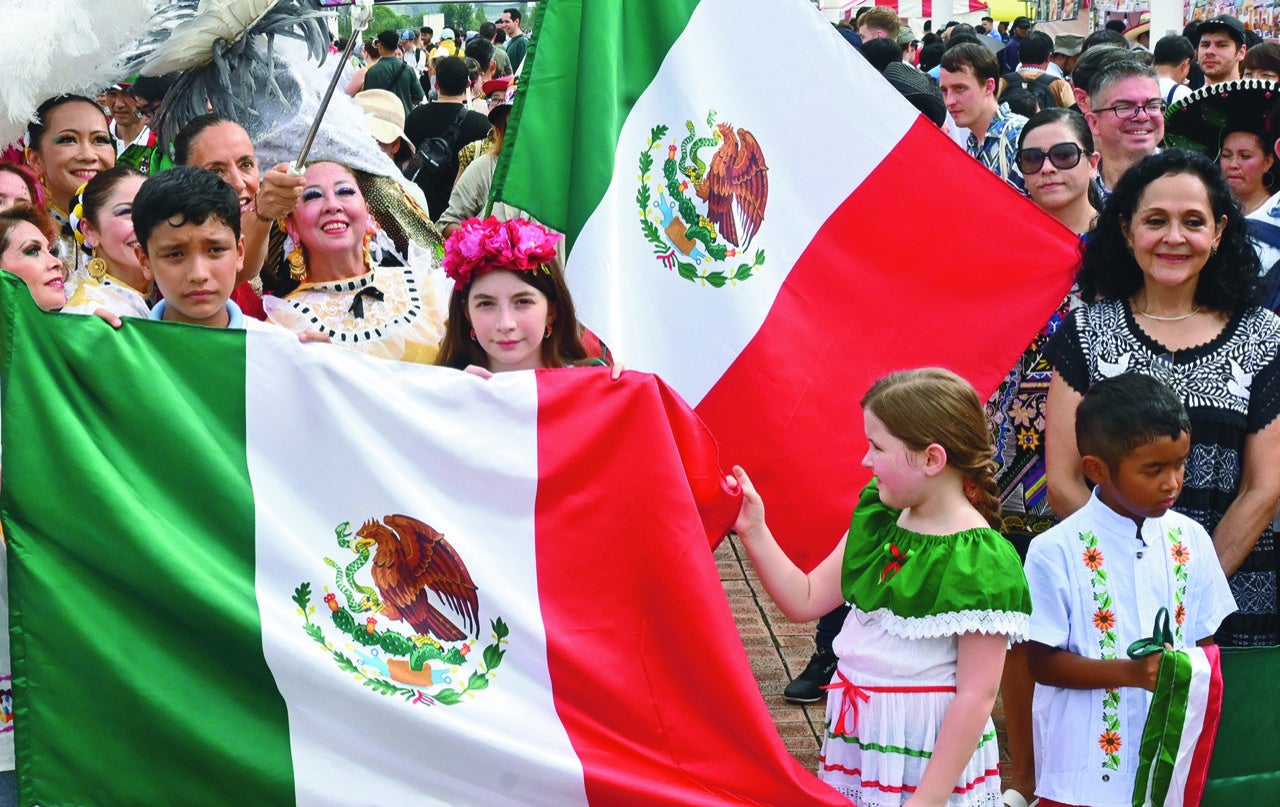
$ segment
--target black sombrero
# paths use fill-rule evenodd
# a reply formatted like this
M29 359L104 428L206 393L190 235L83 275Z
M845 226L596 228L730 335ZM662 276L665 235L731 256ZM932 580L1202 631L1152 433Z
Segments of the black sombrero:
M1259 79L1240 79L1204 86L1168 107L1165 114L1165 133L1163 147L1199 151L1216 160L1225 136L1231 132L1244 131L1256 133L1269 147L1280 133L1280 118L1276 114L1277 103L1280 99L1280 83Z

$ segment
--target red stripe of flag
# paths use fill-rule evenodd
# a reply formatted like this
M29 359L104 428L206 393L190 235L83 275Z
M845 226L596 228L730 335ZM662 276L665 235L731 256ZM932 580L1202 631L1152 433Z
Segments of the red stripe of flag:
M723 804L847 804L841 796L799 765L787 752L770 719L730 613L707 537L726 533L739 505L724 489L711 437L690 409L655 377L630 371L613 383L604 369L539 370L539 485L536 502L538 590L547 637L549 670L557 711L582 764L589 803L612 806ZM641 395L621 395L625 386L645 388Z
M1220 657L1220 648L1216 645L1209 645L1202 648L1212 671L1202 726L1194 751L1183 796L1182 803L1188 805L1195 805L1199 804L1207 783L1208 771L1220 723L1223 693L1223 684Z
M859 399L872 382L893 370L924 366L945 366L967 377L986 399L1068 292L1078 255L1078 238L965 154L925 118L918 118L898 145L828 219L792 269L758 333L696 408L717 438L724 462L744 465L764 498L772 531L800 567L810 570L828 554L846 528L858 493L869 475L859 464L866 450Z

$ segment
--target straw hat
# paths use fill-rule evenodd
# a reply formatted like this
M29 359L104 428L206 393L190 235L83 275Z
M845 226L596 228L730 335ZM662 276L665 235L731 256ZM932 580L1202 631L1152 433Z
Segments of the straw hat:
M401 138L413 152L414 146L404 134L405 115L403 105L399 97L390 91L379 89L358 92L353 99L365 113L364 122L367 131L380 143L389 144Z

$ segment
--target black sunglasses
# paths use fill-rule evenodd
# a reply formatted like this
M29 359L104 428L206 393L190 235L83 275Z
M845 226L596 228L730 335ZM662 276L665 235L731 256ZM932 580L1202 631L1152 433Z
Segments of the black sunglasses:
M1036 148L1025 148L1018 151L1017 156L1017 163L1020 170L1025 176L1040 172L1043 167L1046 157L1050 160L1054 167L1060 170L1065 170L1077 167L1085 150L1075 143L1065 142L1050 147L1047 151Z

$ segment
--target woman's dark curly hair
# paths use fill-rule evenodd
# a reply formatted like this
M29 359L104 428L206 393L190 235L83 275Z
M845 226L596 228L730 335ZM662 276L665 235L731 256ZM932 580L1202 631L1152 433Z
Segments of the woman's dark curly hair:
M1126 232L1144 192L1152 182L1164 176L1187 174L1198 177L1205 185L1215 219L1226 221L1216 252L1211 255L1201 271L1195 295L1197 305L1233 316L1256 304L1259 259L1247 236L1245 220L1217 163L1200 153L1177 149L1170 149L1144 158L1125 173L1108 200L1086 247L1079 279L1082 296L1086 301L1129 298L1144 286L1144 275L1129 248Z

